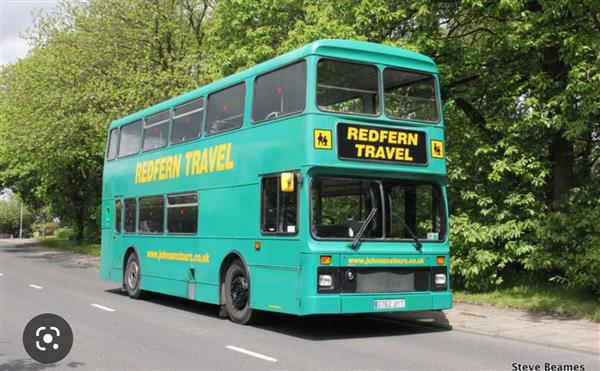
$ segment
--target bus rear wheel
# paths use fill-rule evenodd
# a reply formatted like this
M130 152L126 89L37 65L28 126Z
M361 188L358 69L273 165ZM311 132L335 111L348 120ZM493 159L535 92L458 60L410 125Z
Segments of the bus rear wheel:
M140 265L138 257L136 253L132 253L128 255L124 277L124 285L127 292L130 298L137 299L141 298L142 294L141 285L141 272Z
M246 325L256 322L259 315L257 311L250 308L250 286L249 277L243 264L240 260L236 260L231 263L225 275L225 305L229 318L234 322Z

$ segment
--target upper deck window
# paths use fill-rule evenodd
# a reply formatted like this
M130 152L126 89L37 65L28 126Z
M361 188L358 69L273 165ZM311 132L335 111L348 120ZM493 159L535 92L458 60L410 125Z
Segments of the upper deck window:
M213 135L218 133L236 129L242 126L245 101L245 83L241 83L209 95L208 99L206 120L205 135Z
M385 112L387 116L397 119L433 122L438 122L438 113L436 100L435 81L433 75L387 68L384 71L384 100Z
M124 157L132 155L138 153L140 148L140 142L142 131L142 122L141 120L122 126L121 131L121 135L119 145L119 157Z
M262 75L256 78L255 83L252 120L255 123L303 111L305 105L306 87L306 61L301 61L296 63Z
M317 104L320 109L326 111L360 114L375 115L379 113L379 93L378 72L376 67L371 65L339 61L333 60L323 59L319 61L317 69Z
M165 147L167 144L167 140L169 129L170 112L167 110L149 117L145 119L144 126L143 151L151 150Z
M113 160L115 159L117 154L118 138L118 130L119 129L115 128L110 131L109 142L108 147L107 160Z
M173 117L173 122L171 136L171 143L174 144L192 140L200 136L203 119L204 107L204 99L202 98L175 107Z

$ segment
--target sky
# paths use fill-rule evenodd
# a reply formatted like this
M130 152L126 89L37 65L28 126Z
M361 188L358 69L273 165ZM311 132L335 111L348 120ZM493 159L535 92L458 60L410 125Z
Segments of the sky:
M20 37L32 24L32 17L31 13L34 8L39 8L45 11L49 10L56 6L58 2L51 0L0 0L0 65L12 63L25 56L29 48L26 40Z

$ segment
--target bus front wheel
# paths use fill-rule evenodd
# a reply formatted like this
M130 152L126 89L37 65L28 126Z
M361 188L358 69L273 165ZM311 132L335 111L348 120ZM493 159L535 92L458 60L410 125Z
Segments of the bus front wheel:
M134 299L138 299L142 297L141 282L141 273L139 260L136 253L132 253L128 255L124 277L124 285L129 296Z
M248 275L243 263L239 260L235 260L229 267L226 273L225 280L225 305L229 318L234 322L246 325L255 322L258 316L258 312L250 308L250 284Z

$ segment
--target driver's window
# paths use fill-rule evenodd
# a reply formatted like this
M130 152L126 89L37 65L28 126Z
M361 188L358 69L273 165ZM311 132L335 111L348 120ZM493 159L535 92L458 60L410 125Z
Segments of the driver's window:
M206 135L213 135L218 133L236 129L242 126L243 120L245 93L245 83L241 83L209 95L208 98L206 119L205 132Z
M294 185L292 188L284 190L281 184L281 177L277 176L271 176L263 178L262 183L261 208L261 231L265 234L288 234L292 235L297 233L298 199L297 185L295 179L295 174L293 178Z
M256 123L277 118L299 112L304 111L306 90L306 61L301 61L296 63L265 74L256 78L254 86L254 94L252 112L252 121Z
M317 237L328 238L353 238L361 228L374 205L380 209L366 230L365 237L381 237L381 214L379 185L374 182L350 179L322 178L313 180L312 191L312 220L313 232Z

